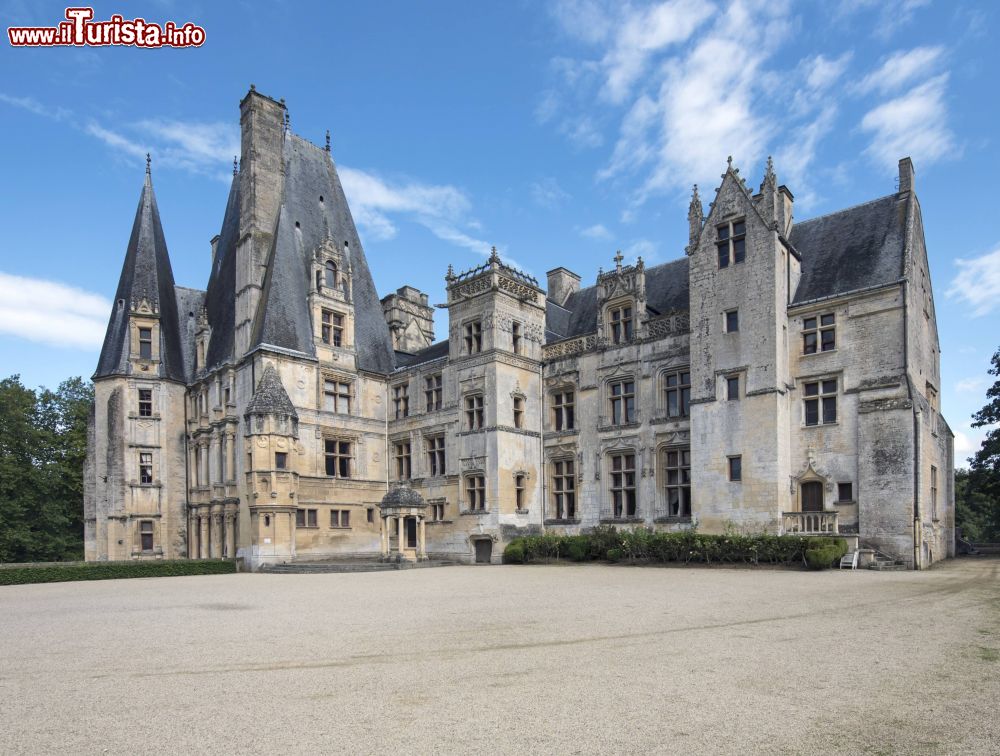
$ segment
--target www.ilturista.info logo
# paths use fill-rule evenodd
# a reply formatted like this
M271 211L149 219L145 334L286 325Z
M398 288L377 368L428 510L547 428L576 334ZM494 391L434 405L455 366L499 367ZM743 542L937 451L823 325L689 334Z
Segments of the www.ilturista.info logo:
M147 48L170 47L197 47L204 43L207 34L203 28L190 22L180 25L167 21L162 25L139 18L129 20L120 15L112 15L109 21L93 22L94 12L91 7L68 7L65 11L66 20L53 27L9 27L7 31L11 46L131 46Z

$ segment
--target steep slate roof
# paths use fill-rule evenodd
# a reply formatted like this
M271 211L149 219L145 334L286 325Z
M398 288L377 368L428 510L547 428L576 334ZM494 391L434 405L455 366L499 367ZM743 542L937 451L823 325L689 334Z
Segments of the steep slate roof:
M130 345L128 326L130 307L145 298L159 313L160 350L159 377L186 382L186 370L178 320L178 310L173 276L148 167L141 193L112 311L94 378L127 374Z
M401 368L420 364L444 357L449 354L449 341L446 339L435 343L415 353L395 352L396 365Z
M894 282L903 276L905 252L905 226L906 200L899 200L895 194L797 224L793 228L789 240L801 256L801 278L793 300L793 304Z
M234 359L236 276L236 249L239 238L239 219L240 205L239 176L235 175L232 182L209 280L205 304L209 323L212 329L205 367L214 368Z
M246 408L245 415L264 414L286 415L297 418L297 413L288 395L274 366L269 363L265 368L257 387Z
M395 364L390 335L352 216L338 175L328 152L289 132L284 142L285 182L275 235L253 333L252 346L270 345L314 356L313 332L307 297L310 286L311 255L328 234L339 249L348 241L347 254L351 270L351 287L355 328L354 339L359 369L385 374L393 371Z
M652 315L665 313L671 310L688 310L689 304L688 257L647 268L645 272L645 283L647 308ZM546 302L546 323L547 337L553 340L578 336L596 332L598 314L597 285L573 293L562 307L551 301Z
M195 338L199 314L205 303L206 292L185 287L177 286L175 290L176 294L177 310L179 318L179 332L186 379L189 383L194 380L194 372Z

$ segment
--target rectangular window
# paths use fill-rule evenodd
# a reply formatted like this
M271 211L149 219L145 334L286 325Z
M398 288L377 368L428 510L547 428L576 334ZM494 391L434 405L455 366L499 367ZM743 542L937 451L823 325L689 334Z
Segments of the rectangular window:
M666 413L669 418L689 416L691 384L689 371L685 369L680 371L668 373L664 375Z
M446 504L442 502L431 504L431 519L434 521L445 521L445 510Z
M314 528L318 527L318 509L296 509L296 526Z
M352 442L338 439L324 439L325 472L327 476L341 478L351 478Z
M635 422L635 385L633 380L616 381L610 384L611 424L615 426Z
M443 378L441 373L427 377L425 380L425 388L426 412L441 410L442 406L442 392Z
M330 512L330 528L350 528L350 510L342 510L332 509Z
M154 523L149 520L140 521L140 532L141 550L144 552L152 552L154 549Z
M515 500L515 505L517 510L520 511L524 509L525 492L526 484L526 477L521 474L516 475L514 480Z
M148 452L139 452L139 478L141 484L153 484L153 474L152 453Z
M442 434L441 436L431 437L427 439L427 447L430 475L431 477L442 476L446 474L445 461L445 438Z
M691 456L689 448L667 450L664 454L664 479L667 507L667 513L669 517L691 517Z
M558 460L553 463L553 494L555 510L555 519L575 519L576 513L576 492L575 488L576 478L574 470L575 464L574 460Z
M738 374L735 376L730 376L726 377L726 398L730 401L738 401L740 398L740 393L739 386L740 382Z
M467 430L481 430L484 426L484 397L481 395L466 396L466 408Z
M279 470L283 470L287 469L287 452L275 452L275 469Z
M482 351L482 325L481 321L474 321L465 324L465 346L467 354L474 354Z
M152 406L152 389L138 389L138 413L140 417L149 417L153 415Z
M931 466L930 471L930 492L931 514L933 521L938 519L937 505L938 487L938 471L935 466Z
M837 379L831 379L820 381L808 382L804 384L804 405L805 425L812 426L823 424L837 423Z
M513 420L514 428L519 429L523 427L524 403L524 399L521 397L513 397L512 403L513 405Z
M834 350L836 345L835 313L828 313L803 319L803 350L805 354L814 354L820 351L824 352Z
M630 306L615 308L610 310L609 317L611 329L611 339L613 343L624 343L632 340L633 330L633 316L631 307Z
M555 430L559 431L566 430L570 430L575 428L575 396L573 391L564 391L553 395L554 419Z
M328 379L324 381L324 410L344 414L349 414L351 410L351 383Z
M843 502L848 502L853 501L853 484L850 482L838 484L838 501Z
M635 455L631 453L623 453L611 455L611 483L610 487L613 515L615 519L636 516L636 506Z
M512 330L512 349L515 354L521 354L522 329L522 324L516 321L513 321L511 326Z
M344 320L343 315L325 309L321 311L321 331L322 341L327 344L339 347L343 345Z
M408 416L408 384L401 384L393 387L393 400L396 419L404 418Z
M395 453L397 480L407 480L411 478L411 443L407 441L405 442L399 442L394 445Z
M372 524L375 522L375 512L374 508L369 507L367 510L367 523Z
M744 263L745 255L745 234L746 228L744 220L736 220L718 227L717 247L719 268L727 268L730 264Z
M724 324L726 333L733 333L739 331L739 325L738 310L735 309L724 312Z
M731 481L738 482L742 480L742 459L740 455L728 457L728 466L729 480Z
M139 355L141 359L148 360L152 359L152 328L139 328Z
M485 477L481 475L475 475L466 477L466 495L468 506L471 511L481 511L485 510Z

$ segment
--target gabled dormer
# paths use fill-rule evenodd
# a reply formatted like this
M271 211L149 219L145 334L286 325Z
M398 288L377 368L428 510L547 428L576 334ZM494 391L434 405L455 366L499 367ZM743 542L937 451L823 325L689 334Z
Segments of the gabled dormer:
M599 271L597 282L598 320L596 325L598 337L604 343L613 345L629 343L635 339L644 338L647 319L645 281L645 264L640 256L635 265L622 266L623 256L619 250L615 257L615 268L607 272Z
M354 319L354 309L352 299L352 274L348 242L341 247L333 240L328 228L326 234L311 256L311 287L309 297L311 318L313 323L313 337L317 355L321 360L335 361L337 350L353 349Z

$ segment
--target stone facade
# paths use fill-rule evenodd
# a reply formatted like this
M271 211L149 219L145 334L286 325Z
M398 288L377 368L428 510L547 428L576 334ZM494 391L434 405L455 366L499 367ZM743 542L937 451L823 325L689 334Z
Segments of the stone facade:
M504 544L517 534L584 531L603 523L625 527L851 534L917 568L954 554L952 435L938 409L940 354L920 211L910 160L901 160L899 192L828 216L795 224L791 191L779 185L770 161L758 192L752 192L730 162L706 215L696 187L688 213L689 236L680 259L662 265L624 264L621 255L587 287L566 267L549 271L546 287L492 255L480 268L446 275L449 339L435 344L428 295L408 286L379 299L330 153L290 133L285 105L251 90L241 104L242 148L205 292L175 287L148 171L98 371L85 486L87 559L243 557L253 569L270 562L364 557L429 558L498 562Z

